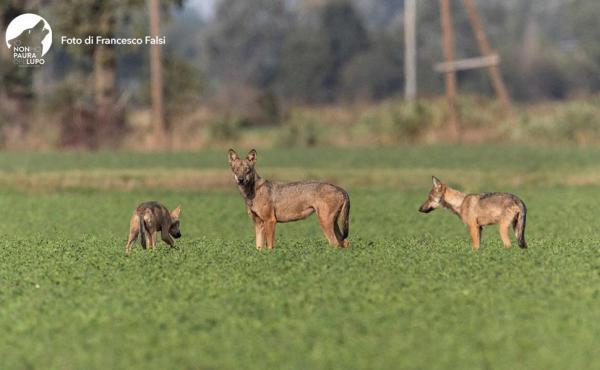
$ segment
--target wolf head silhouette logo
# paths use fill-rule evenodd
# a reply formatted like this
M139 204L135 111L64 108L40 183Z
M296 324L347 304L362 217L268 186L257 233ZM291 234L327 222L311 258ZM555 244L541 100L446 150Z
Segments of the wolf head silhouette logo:
M38 65L46 63L43 57L48 51L52 42L52 31L50 26L45 19L35 14L27 13L14 18L10 23L6 31L6 45L10 50L15 64L22 65Z
M35 48L42 50L42 40L49 34L49 30L44 28L45 24L43 20L40 20L35 26L24 30L16 37L8 41L9 46L12 50L14 47L21 46Z

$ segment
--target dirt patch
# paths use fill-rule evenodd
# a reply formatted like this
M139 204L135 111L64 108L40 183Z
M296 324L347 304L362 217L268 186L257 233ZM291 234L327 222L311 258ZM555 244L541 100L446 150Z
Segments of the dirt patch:
M309 170L301 168L264 168L260 174L265 178L277 181L305 180L309 179L330 182L346 187L379 188L391 188L400 190L423 189L430 186L430 177L434 174L450 184L466 191L497 190L527 186L577 186L600 185L600 171L585 170L558 175L545 171L518 173L502 171L487 172L472 170L459 171L432 168L422 169L360 169L349 171L342 169L323 169ZM2 173L0 177L0 187L36 190L82 189L115 189L128 191L140 188L147 189L185 190L196 191L234 189L235 185L230 171L226 169L221 170L209 169L192 170L188 169L149 170L124 170L56 171L29 173L22 172Z

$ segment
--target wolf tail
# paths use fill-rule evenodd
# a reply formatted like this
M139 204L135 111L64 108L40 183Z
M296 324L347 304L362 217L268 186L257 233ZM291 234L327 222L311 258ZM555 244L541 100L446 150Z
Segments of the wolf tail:
M527 210L525 204L521 202L519 206L520 209L517 218L515 225L515 231L519 247L524 249L528 247L525 239L526 216Z
M142 215L140 215L139 218L139 225L140 241L143 248L145 249L147 245L146 238L146 231L144 219Z
M350 201L349 196L346 191L343 191L344 199L344 201L340 212L342 227L342 235L343 239L347 239L347 238L349 234L349 219L350 205Z

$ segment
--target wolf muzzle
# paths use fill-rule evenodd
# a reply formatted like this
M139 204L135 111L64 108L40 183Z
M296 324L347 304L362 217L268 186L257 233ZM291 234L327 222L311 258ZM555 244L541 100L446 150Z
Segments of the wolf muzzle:
M418 209L419 212L424 213L430 213L433 209L434 208L428 207L427 208L422 206Z
M245 176L241 176L239 177L236 175L234 175L235 179L237 183L237 184L242 186L246 184L246 180Z

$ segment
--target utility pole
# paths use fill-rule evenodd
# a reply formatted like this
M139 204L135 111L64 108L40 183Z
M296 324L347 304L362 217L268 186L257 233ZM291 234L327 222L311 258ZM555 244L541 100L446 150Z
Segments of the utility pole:
M454 30L452 22L452 15L449 0L440 0L441 16L441 21L443 33L443 49L444 59L446 63L454 62ZM457 86L456 74L455 70L450 69L445 72L445 77L446 97L448 102L449 114L448 121L449 119L450 134L453 139L457 139L459 135L459 129L457 108L456 104Z
M405 40L405 100L412 101L415 99L417 91L416 60L416 0L405 0L404 16Z
M494 51L491 47L484 29L472 0L462 0L463 5L467 13L470 24L478 44L481 55L487 57L495 55ZM501 104L505 112L508 112L510 108L510 99L503 81L497 64L492 64L487 67L487 69L492 85Z
M167 129L165 121L163 102L162 62L162 53L160 45L155 44L150 46L150 74L153 120L155 139L155 143L158 144L166 137ZM151 36L160 37L160 5L158 0L149 0L150 22L150 30ZM165 145L170 146L170 142L166 142Z
M445 74L445 80L446 92L449 108L449 123L452 131L457 137L459 132L459 116L457 110L457 104L456 100L457 92L456 72L458 71L482 68L486 68L497 97L500 102L505 113L510 112L510 99L499 70L500 57L491 47L486 34L482 23L476 11L474 4L472 0L462 0L462 4L467 13L470 25L475 36L481 56L458 60L454 60L454 32L452 22L452 15L449 0L440 0L441 19L443 35L443 46L444 62L435 65L434 70Z

